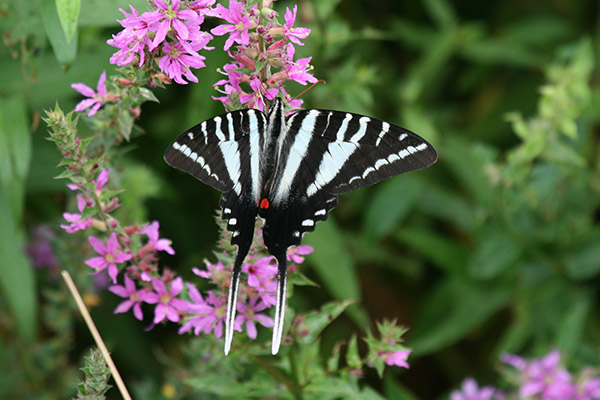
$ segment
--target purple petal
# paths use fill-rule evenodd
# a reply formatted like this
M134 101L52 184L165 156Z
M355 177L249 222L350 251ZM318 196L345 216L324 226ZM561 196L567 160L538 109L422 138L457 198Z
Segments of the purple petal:
M136 303L133 308L134 317L139 320L143 320L143 313L141 307L141 303Z
M105 84L106 78L106 73L104 70L103 73L101 75L97 84L97 94L99 94L101 96L105 95L107 93L107 89Z
M158 9L163 10L161 11L166 11L169 9L166 3L162 0L154 0L154 2Z
M88 239L89 242L92 246L94 250L98 253L103 255L107 253L106 248L103 242L99 239L91 235ZM70 222L76 222L76 220L70 220L66 218L66 215L65 218L66 219ZM79 218L76 219L79 220Z
M255 317L256 321L262 325L263 326L268 328L272 328L274 325L274 321L272 318L265 315L260 314L256 314Z
M155 311L155 315L153 321L154 324L158 324L166 318L168 311L168 309L164 304L160 303L156 306Z
M86 85L82 83L75 83L71 85L72 88L81 94L87 97L91 97L95 95L95 91L93 89Z
M132 255L127 253L119 252L120 253L116 253L113 255L116 263L122 263L131 259L132 257Z
M178 312L174 308L170 306L166 306L167 318L169 320L173 322L178 322L179 320L179 316Z
M112 280L115 285L117 282L117 278L119 271L119 270L116 265L117 264L111 263L108 268L108 273Z
M120 313L124 313L128 311L134 304L134 302L130 300L126 300L122 302L115 308L114 313L116 314Z
M104 257L100 256L101 257L95 257L91 259L86 260L85 263L86 264L95 270L104 269L107 265L106 261Z
M253 340L256 339L257 335L257 331L256 326L252 320L247 320L246 325L246 329L248 337Z
M109 254L114 254L118 248L118 243L117 238L115 233L112 233L107 241L106 246L106 253Z
M84 110L99 102L95 99L86 99L81 101L76 105L75 110L75 111L79 112Z
M172 297L176 296L178 294L182 291L184 284L183 286L183 281L181 277L177 277L179 278L174 279L171 285L171 289L169 293Z
M183 22L177 19L175 19L171 22L173 23L173 27L177 33L177 34L181 40L187 40L189 36L189 31L188 29Z
M109 291L121 297L125 298L129 298L131 291L130 291L123 286L119 285L114 285L110 287L109 286Z
M155 290L157 294L162 295L162 294L166 294L167 292L165 284L161 279L157 278L153 278L152 281L152 285Z
M168 32L170 25L169 20L165 19L160 24L155 37L153 41L152 42L150 50L154 50L158 45L164 41Z

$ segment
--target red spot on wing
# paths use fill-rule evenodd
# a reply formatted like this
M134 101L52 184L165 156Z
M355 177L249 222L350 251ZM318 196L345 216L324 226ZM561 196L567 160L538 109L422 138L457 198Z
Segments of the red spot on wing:
M260 207L262 209L268 209L270 204L267 198L263 198L260 202L259 208Z

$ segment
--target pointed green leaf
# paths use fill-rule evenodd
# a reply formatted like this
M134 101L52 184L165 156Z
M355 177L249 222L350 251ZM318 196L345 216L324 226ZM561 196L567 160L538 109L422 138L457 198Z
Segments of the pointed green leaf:
M42 18L45 30L55 55L59 63L68 65L72 63L76 57L78 37L75 35L73 40L68 41L62 28L58 14L55 0L42 0L41 7Z
M81 0L55 0L57 10L60 22L66 38L69 43L73 38L77 29L78 20L80 9L81 4Z
M345 301L343 302L331 302L326 304L319 310L310 312L305 315L302 325L303 328L309 330L308 334L298 339L303 344L313 343L321 333L331 322L345 311L347 307L353 303L352 301Z
M348 344L348 348L346 358L349 367L356 369L360 369L362 366L362 362L358 350L357 338L356 335L353 335Z
M312 246L315 250L307 259L314 266L316 271L323 283L323 286L332 294L334 298L341 300L352 299L360 299L360 295L359 284L353 260L345 246L344 240L334 220L330 218L326 223L320 223L314 232L306 236L305 243Z
M380 184L365 215L364 227L368 238L373 239L378 239L388 234L398 227L403 218L407 216L416 205L421 195L423 188L423 183L410 174L397 179L392 179Z

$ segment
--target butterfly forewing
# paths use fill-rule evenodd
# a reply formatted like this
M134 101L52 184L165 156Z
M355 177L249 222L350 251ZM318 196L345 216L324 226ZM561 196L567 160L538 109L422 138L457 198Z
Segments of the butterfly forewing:
M203 122L183 133L170 145L165 153L164 158L169 165L182 170L223 193L221 200L222 218L228 220L228 228L232 233L232 244L251 243L258 199L262 184L262 177L260 169L260 161L267 122L264 113L251 109L230 112Z

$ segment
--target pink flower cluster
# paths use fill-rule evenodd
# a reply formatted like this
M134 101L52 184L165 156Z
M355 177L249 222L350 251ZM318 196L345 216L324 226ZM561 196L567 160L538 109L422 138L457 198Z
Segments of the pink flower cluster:
M539 359L528 360L520 356L508 354L501 357L502 362L516 369L516 374L509 375L509 381L519 387L516 391L507 390L505 393L491 386L479 387L476 381L470 377L463 381L461 389L453 391L450 395L450 400L500 400L513 398L518 399L561 400L600 400L600 378L589 369L584 369L575 375L567 371L560 363L560 352L553 351Z
M124 285L113 285L108 290L126 299L116 307L115 313L123 313L132 309L135 317L139 320L143 320L142 303L155 304L153 324L157 324L167 320L182 323L178 333L192 332L197 335L214 333L217 338L222 338L227 303L226 290L232 272L220 262L215 264L206 263L206 270L193 269L195 274L210 281L217 286L219 290L209 290L204 297L193 283L183 281L181 277L174 277L169 273L161 277L153 276L147 282L140 275L137 280L129 276L136 271L134 267L130 267L124 277ZM258 258L255 262L244 265L243 271L248 273L248 284L241 282L239 300L237 306L238 315L235 321L235 329L240 332L245 328L249 339L257 338L257 324L267 327L273 327L273 318L261 313L275 304L275 298L277 266L271 256ZM114 247L111 252L101 247L99 253L112 254L115 262L120 255ZM105 258L98 261L104 269L109 261ZM313 250L308 246L302 246L305 255ZM148 226L159 226L154 223ZM164 251L173 250L169 248Z
M600 400L600 377L593 377L585 369L581 377L575 377L560 364L560 353L556 350L541 358L529 361L517 355L506 354L502 358L503 362L517 369L520 373L520 381L519 396L523 398L535 397L545 400Z
M312 68L309 64L311 57L294 60L295 50L294 44L302 46L301 40L308 38L311 29L298 27L294 28L297 12L297 6L291 11L288 7L284 17L285 23L280 23L275 12L265 7L259 10L257 5L249 7L242 2L230 0L229 9L217 4L216 15L228 22L211 30L212 34L219 36L228 34L224 49L235 60L223 66L223 74L227 76L213 85L225 96L212 97L222 102L228 109L247 108L255 108L265 111L266 100L271 100L280 95L293 107L300 107L302 102L298 100L292 100L284 87L286 81L295 81L303 85L318 82L310 72ZM232 52L233 45L238 44Z
M134 63L140 68L145 65L149 68L153 68L156 60L160 70L164 72L169 78L180 84L199 81L191 69L203 68L205 57L197 53L202 50L211 50L207 46L212 38L210 34L201 30L205 16L213 15L214 11L211 7L216 0L198 0L194 2L177 0L153 0L153 10L139 14L134 7L130 5L131 13L120 9L126 18L118 22L125 28L106 42L119 49L110 59L110 63L122 66Z

